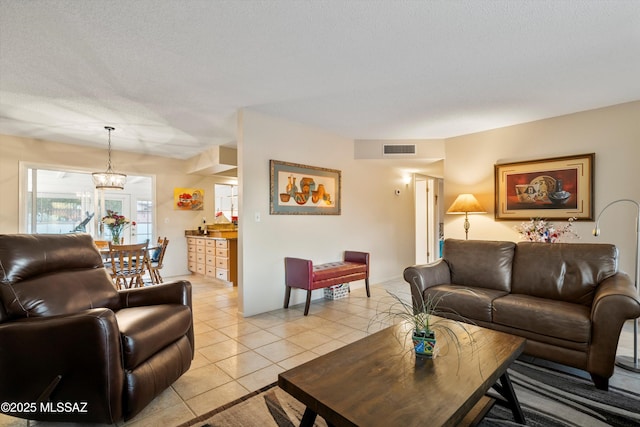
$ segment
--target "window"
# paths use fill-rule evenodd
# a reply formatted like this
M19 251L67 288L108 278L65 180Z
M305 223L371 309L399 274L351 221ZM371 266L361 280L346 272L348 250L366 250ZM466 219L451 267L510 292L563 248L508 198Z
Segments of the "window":
M127 184L124 191L100 191L95 189L90 173L29 167L26 170L26 184L22 217L24 221L23 232L60 234L78 232L86 232L98 239L110 239L109 230L100 223L100 219L105 215L107 209L117 212L136 222L136 227L128 227L125 233L125 241L136 242L152 241L153 229L152 177L128 176L131 185Z
M238 208L238 189L237 185L227 184L215 184L214 188L215 200L215 205L216 217L221 213L230 221L237 222Z

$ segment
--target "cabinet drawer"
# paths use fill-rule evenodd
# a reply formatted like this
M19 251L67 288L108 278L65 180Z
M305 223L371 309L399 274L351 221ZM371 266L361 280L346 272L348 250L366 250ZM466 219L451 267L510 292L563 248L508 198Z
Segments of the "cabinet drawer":
M216 250L214 246L209 246L207 245L205 249L205 253L206 253L208 257L209 255L214 256L216 255Z
M204 264L205 262L205 256L204 254L200 254L198 253L196 257L196 260L198 264Z
M216 278L221 280L228 281L229 279L229 277L228 270L216 268Z
M227 249L223 249L217 248L215 252L217 257L228 257L229 250Z
M203 246L196 246L196 252L199 253L205 253L205 247Z
M205 240L200 238L199 239L195 239L196 241L196 245L199 246L205 246Z
M199 274L205 274L205 268L204 264L197 264L196 268L196 272Z
M222 258L216 257L216 267L219 268L228 269L228 264L229 266L228 259L229 258Z
M192 245L188 245L188 252L192 253L191 252L195 253L196 251L196 245L194 244Z
M209 266L215 267L216 265L216 257L214 256L206 256L206 261L205 263Z
M187 244L190 245L194 245L195 247L197 239L192 237L188 237L190 238L187 238Z
M216 241L213 239L206 239L206 244L204 244L208 247L215 247L215 245Z
M188 263L188 267L189 271L196 272L196 265L197 265L195 261L191 261Z
M228 240L224 239L219 239L221 240L216 240L216 248L228 248Z
M205 269L205 273L207 276L216 277L216 270L214 266L207 265Z
M196 262L197 258L196 254L195 252L192 252L188 253L188 261L191 262Z

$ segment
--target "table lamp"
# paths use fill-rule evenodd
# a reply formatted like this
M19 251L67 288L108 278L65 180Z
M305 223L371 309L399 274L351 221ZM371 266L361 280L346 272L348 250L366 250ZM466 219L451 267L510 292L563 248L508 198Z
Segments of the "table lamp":
M448 214L465 214L464 228L465 232L465 239L468 240L468 232L470 227L470 223L468 219L468 214L470 213L474 214L479 213L487 213L472 194L460 194L453 203L447 211Z

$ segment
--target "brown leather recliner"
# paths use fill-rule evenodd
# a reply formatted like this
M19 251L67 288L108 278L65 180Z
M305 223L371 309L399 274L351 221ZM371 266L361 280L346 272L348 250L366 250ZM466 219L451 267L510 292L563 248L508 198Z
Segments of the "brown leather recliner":
M154 398L189 369L194 353L194 341L191 294L191 285L187 280L148 287L117 291L103 265L102 259L90 235L84 234L63 235L0 235L0 402L13 402L21 404L3 411L9 415L32 420L112 423L135 416Z

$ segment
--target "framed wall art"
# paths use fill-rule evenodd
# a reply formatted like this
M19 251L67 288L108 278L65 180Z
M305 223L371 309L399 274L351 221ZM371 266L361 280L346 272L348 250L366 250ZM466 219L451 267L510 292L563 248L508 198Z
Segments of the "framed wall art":
M176 187L174 190L174 210L186 210L188 211L199 210L204 210L204 190L199 188L180 188Z
M579 219L593 220L594 153L582 155L552 158L495 165L495 220L525 220L541 216L546 219L565 220L572 217Z
M286 214L341 215L341 171L337 170L292 163L274 160L270 160L270 214Z

